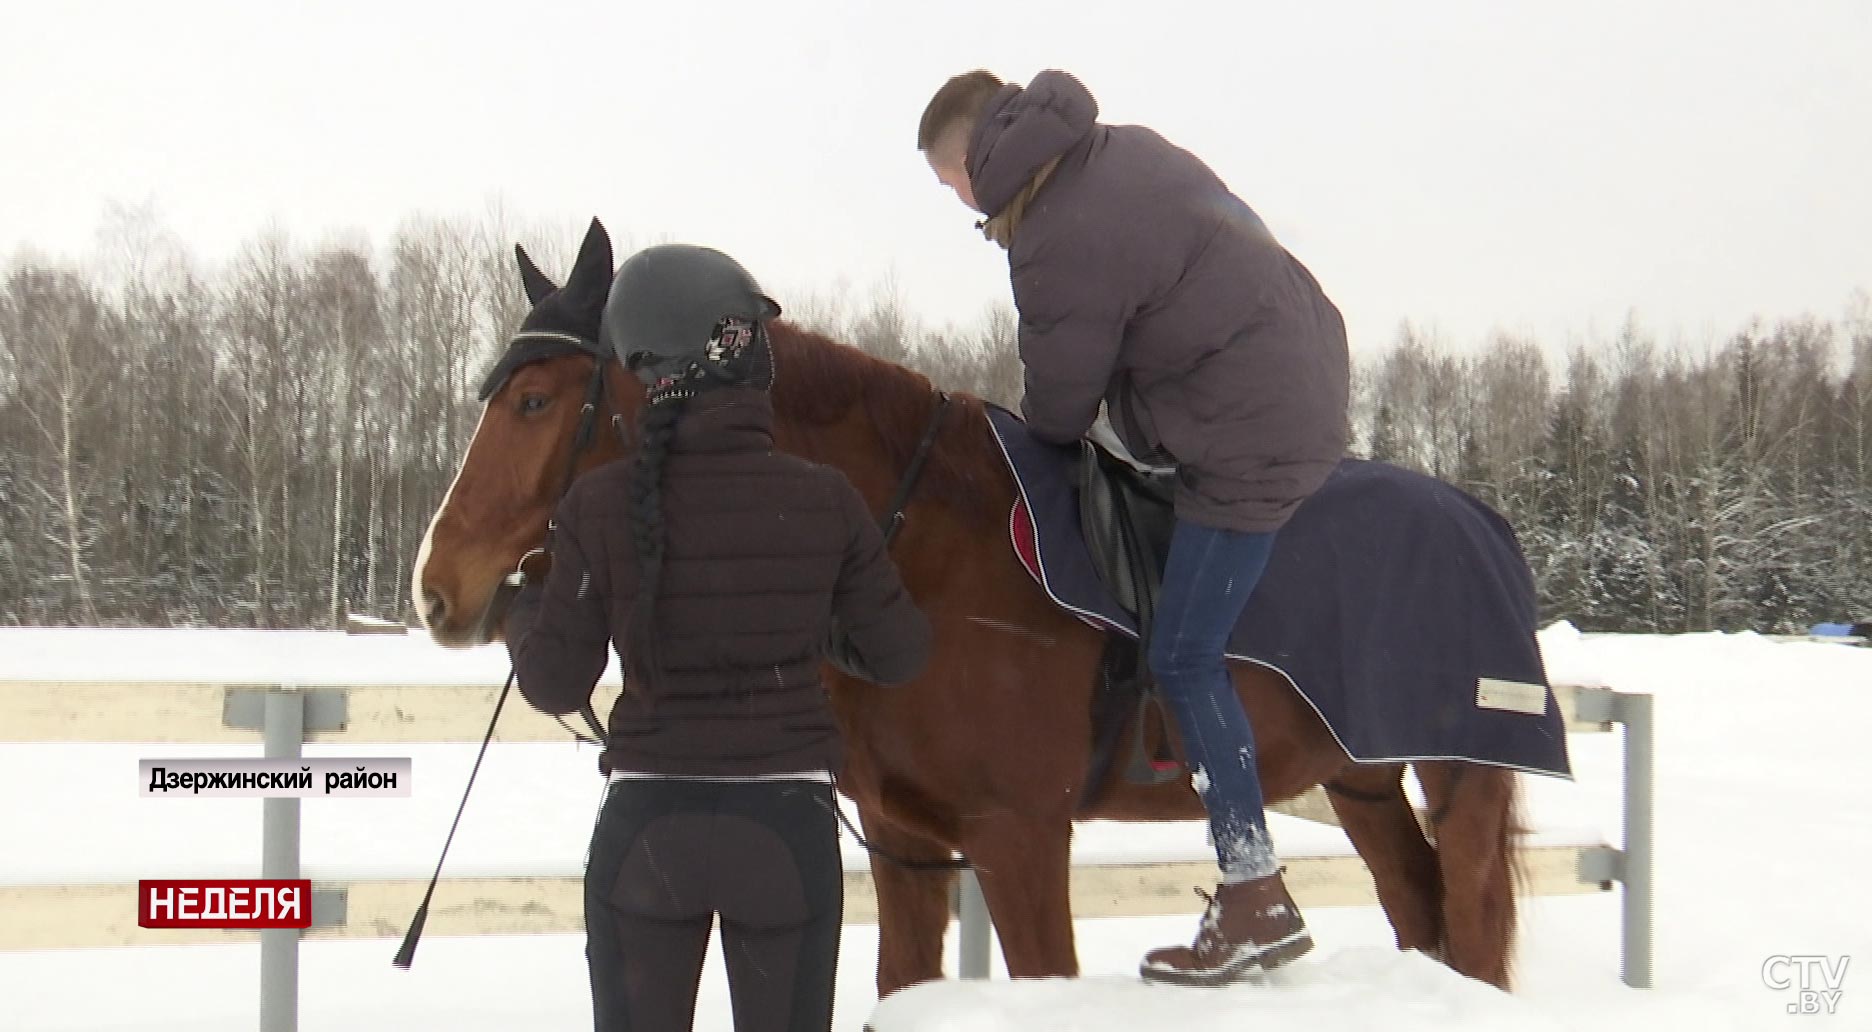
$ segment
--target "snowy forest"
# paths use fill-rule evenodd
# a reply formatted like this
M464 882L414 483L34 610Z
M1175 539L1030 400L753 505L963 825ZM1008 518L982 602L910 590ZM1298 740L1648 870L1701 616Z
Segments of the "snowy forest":
M235 261L202 270L168 234L135 217L119 220L97 258L79 266L22 253L5 266L0 305L0 624L334 628L352 614L409 622L409 565L480 413L473 386L526 310L511 251L521 241L551 275L568 266L575 229L520 225L498 213L477 219L412 219L387 241L338 238L304 247L273 231L255 236ZM1455 348L1407 324L1379 348L1355 341L1354 453L1416 468L1459 485L1499 509L1518 530L1539 586L1543 621L1566 618L1588 631L1672 632L1710 629L1797 632L1815 622L1872 615L1872 300L1860 294L1840 317L1749 323L1718 339L1663 344L1632 318L1621 331L1555 361L1539 342L1503 334ZM973 326L926 326L888 284L783 301L794 320L927 374L941 385L1014 405L1021 387L1012 309L991 306Z

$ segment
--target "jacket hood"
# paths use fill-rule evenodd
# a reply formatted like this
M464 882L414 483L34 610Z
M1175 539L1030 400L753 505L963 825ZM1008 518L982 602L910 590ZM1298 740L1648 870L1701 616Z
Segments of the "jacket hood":
M987 216L998 215L1044 165L1067 152L1093 129L1099 112L1096 100L1078 79L1063 71L1047 70L1038 74L1026 88L1011 84L1004 87L988 102L970 140L965 164L976 201Z

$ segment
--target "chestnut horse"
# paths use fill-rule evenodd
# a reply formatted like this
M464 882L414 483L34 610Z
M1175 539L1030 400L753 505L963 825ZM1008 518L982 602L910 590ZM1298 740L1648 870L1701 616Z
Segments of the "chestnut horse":
M837 783L855 803L870 843L895 857L936 863L960 852L975 869L1011 976L1071 976L1078 971L1069 897L1069 844L1075 820L1190 821L1205 815L1187 776L1159 785L1132 784L1116 763L1088 806L1082 796L1093 740L1090 711L1103 634L1053 605L1022 566L1007 537L1016 488L979 399L959 394L938 414L938 395L927 378L781 320L774 323L776 446L843 471L881 518L932 420L937 434L891 550L909 590L934 625L935 647L926 672L911 685L886 689L825 673L850 758ZM531 309L497 375L457 476L434 516L412 574L421 619L437 643L470 648L497 636L505 597L496 586L545 536L550 512L571 474L623 457L642 391L622 365L574 345L537 350L541 341L575 341L594 349L612 270L610 241L595 219L564 287L557 287L515 248ZM1284 678L1243 663L1231 672L1255 731L1266 798L1278 803L1324 783L1346 834L1368 867L1399 947L1432 954L1463 974L1507 989L1516 921L1515 774L1486 765L1428 761L1414 768L1433 817L1431 845L1405 793L1402 764L1354 764ZM952 875L872 857L880 929L877 986L880 995L940 976ZM589 447L574 448L583 405L602 377Z

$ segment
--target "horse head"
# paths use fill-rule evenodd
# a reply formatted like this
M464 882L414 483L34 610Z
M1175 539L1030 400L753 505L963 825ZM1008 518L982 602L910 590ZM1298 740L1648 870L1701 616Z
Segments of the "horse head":
M521 279L531 307L479 390L483 411L454 480L430 522L413 567L412 594L419 618L434 640L447 647L473 647L498 638L511 592L501 591L505 578L524 565L529 576L543 576L547 565L542 554L551 513L576 475L620 456L624 447L611 426L633 420L639 394L633 378L610 356L600 341L600 323L613 272L612 244L602 225L594 218L564 286L554 284L519 245L515 248Z

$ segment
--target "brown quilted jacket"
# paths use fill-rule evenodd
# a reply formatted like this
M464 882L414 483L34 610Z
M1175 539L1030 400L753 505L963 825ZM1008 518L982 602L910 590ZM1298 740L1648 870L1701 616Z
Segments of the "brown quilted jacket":
M854 676L880 684L900 684L920 674L930 650L931 628L903 586L873 516L842 473L773 450L771 400L761 391L733 387L704 393L689 402L667 455L662 494L667 548L654 618L664 680L653 692L626 691L608 716L607 768L675 775L735 776L838 768L843 751L821 679L822 663L831 660ZM521 692L532 706L549 714L572 713L587 701L613 650L627 640L638 580L630 490L636 464L627 459L590 471L576 482L557 511L549 576L521 592L507 627Z

